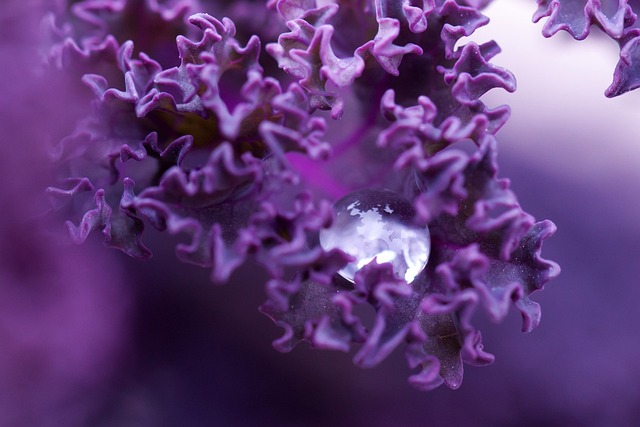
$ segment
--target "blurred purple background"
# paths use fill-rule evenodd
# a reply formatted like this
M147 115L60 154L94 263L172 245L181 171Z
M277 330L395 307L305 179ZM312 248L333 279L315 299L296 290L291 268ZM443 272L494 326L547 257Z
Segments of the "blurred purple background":
M500 98L489 93L492 102L508 102L513 108L512 119L499 135L501 176L510 178L523 207L539 219L553 219L560 231L545 243L543 255L561 264L563 274L532 298L543 306L543 323L530 335L521 334L519 316L514 312L500 325L491 324L481 312L476 314L487 350L497 355L495 364L484 368L467 367L462 387L455 391L442 387L430 393L415 392L405 381L410 372L400 351L372 371L354 367L348 354L313 351L302 345L289 354L279 354L270 345L282 332L256 310L264 298L259 272L247 265L229 285L217 287L209 282L209 272L177 262L166 237L151 233L147 239L156 256L149 262L135 261L118 252L100 247L98 235L81 247L62 247L48 232L52 225L24 228L24 216L40 209L38 193L46 184L46 161L40 154L48 132L64 132L71 104L62 84L27 79L25 72L36 66L30 50L36 34L23 31L39 2L26 2L2 19L2 69L0 188L0 425L7 426L297 426L640 426L640 325L636 319L640 297L640 144L634 119L640 110L640 93L609 101L602 94L614 69L616 49L609 41L593 40L581 45L561 37L545 41L530 20L534 4L498 1L486 12L494 21L477 37L495 38L505 51L494 60L514 72L519 81L518 93Z

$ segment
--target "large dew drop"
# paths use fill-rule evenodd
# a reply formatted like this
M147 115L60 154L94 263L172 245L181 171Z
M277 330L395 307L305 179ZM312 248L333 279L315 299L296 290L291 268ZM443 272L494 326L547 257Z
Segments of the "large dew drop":
M339 271L340 275L352 282L357 271L375 259L376 263L392 263L395 274L409 283L415 280L427 263L430 252L430 237L428 228L418 226L413 223L415 212L411 203L396 193L382 190L362 190L350 194L335 202L336 219L331 228L320 231L320 244L326 250L337 248L352 256L356 259Z

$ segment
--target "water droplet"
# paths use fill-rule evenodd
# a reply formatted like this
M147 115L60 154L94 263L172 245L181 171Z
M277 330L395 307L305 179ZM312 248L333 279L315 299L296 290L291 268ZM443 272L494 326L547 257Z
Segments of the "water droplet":
M321 230L320 235L320 244L326 250L337 248L354 257L354 261L345 266L338 274L352 282L357 271L375 259L377 263L392 263L395 274L409 283L415 280L427 263L430 252L430 237L428 227L414 224L415 210L409 201L394 192L382 190L362 190L350 194L337 201L334 205L336 219L330 228Z

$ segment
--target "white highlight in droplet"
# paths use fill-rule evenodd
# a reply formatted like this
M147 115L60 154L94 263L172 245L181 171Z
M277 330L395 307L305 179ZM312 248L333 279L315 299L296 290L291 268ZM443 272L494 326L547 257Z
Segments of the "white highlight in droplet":
M419 226L413 223L415 212L411 203L398 194L383 190L362 190L350 194L337 201L334 205L336 219L330 228L321 230L320 235L320 244L326 250L337 248L354 257L355 261L351 262L339 271L340 275L353 283L356 272L375 259L377 263L391 263L395 274L409 283L413 282L426 266L430 252L430 236L428 228Z

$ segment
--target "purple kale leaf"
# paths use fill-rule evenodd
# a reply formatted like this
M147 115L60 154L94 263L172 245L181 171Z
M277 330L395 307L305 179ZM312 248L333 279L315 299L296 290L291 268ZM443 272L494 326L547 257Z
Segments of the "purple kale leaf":
M640 10L640 4L635 0L538 0L538 8L533 17L535 23L547 17L542 32L545 37L550 37L562 30L567 32L577 40L582 40L589 36L592 26L596 26L618 43L620 50L620 58L615 68L612 84L605 91L606 97L614 97L640 87L640 32L637 14Z
M279 181L287 181L284 173L276 173L276 164L285 162L283 151L302 151L313 158L326 156L327 148L321 137L325 127L323 119L309 117L308 97L294 83L284 92L275 79L262 77L262 69L257 62L260 45L258 38L253 36L244 47L234 39L235 28L230 20L219 21L207 15L191 16L190 22L201 29L201 36L196 42L181 36L177 41L181 64L165 70L145 54L132 60L133 42L129 41L119 47L115 56L124 86L123 90L112 87L104 76L86 73L83 80L95 94L91 114L77 126L76 131L56 145L56 156L65 187L49 189L51 195L63 199L73 199L71 213L81 212L78 226L68 223L74 241L83 241L92 230L101 230L107 244L118 247L130 255L143 258L151 255L142 242L143 219L156 228L189 233L194 240L188 247L179 246L180 257L202 265L210 265L212 232L216 223L225 220L242 205L246 211L258 207L254 201L242 202L265 185L277 186ZM133 193L134 182L148 188L139 195ZM93 199L81 195L82 190L94 194ZM222 80L228 74L233 74L233 81Z
M412 368L420 367L420 371L409 379L419 389L431 389L443 383L452 388L460 387L464 362L473 365L485 365L493 361L493 356L484 351L480 332L472 324L472 315L481 307L493 321L501 321L512 304L522 313L524 331L531 331L540 321L540 307L528 297L559 273L558 265L539 256L542 242L556 230L549 221L535 222L531 216L522 211L506 180L497 178L494 139L486 138L478 152L470 156L460 151L444 151L433 157L420 171L422 191L414 198L419 220L428 223L432 238L431 257L424 272L411 284L394 276L391 265L372 263L358 272L353 287L339 276L329 283L322 283L299 276L292 282L272 282L262 310L285 329L285 335L274 343L278 349L286 351L303 338L315 347L348 351L352 344L361 344L353 360L361 367L374 367L404 342L407 359ZM373 308L375 315L372 325L363 331L364 319L359 317L363 306Z
M409 367L419 369L409 380L417 389L428 390L443 384L455 389L462 383L463 363L486 366L494 357L483 350L481 333L471 322L480 306L493 321L503 320L511 303L523 314L523 329L530 332L540 320L540 308L528 297L560 272L557 265L540 257L542 242L555 231L550 221L537 222L522 210L506 180L497 178L495 135L510 115L506 106L489 109L480 98L492 88L516 90L513 74L489 62L500 51L496 43L465 43L461 40L489 21L480 11L489 1L437 0L418 2L275 0L267 3L133 0L76 1L53 11L46 20L50 36L47 56L50 72L62 75L77 89L86 108L74 129L51 148L56 181L47 189L55 211L65 219L69 238L78 244L100 232L105 244L138 259L153 255L143 240L147 227L187 238L175 247L179 260L211 269L212 282L229 283L235 271L248 265L265 270L267 299L260 309L285 331L273 346L285 352L304 340L317 348L348 351L356 344L354 362L361 367L375 366L403 344ZM384 188L407 198L412 209L411 221L430 230L430 260L411 284L396 275L390 263L371 263L359 269L352 284L338 272L355 258L339 248L325 249L319 242L319 233L331 227L336 216L332 201L362 188ZM453 147L470 139L476 146L467 153Z

